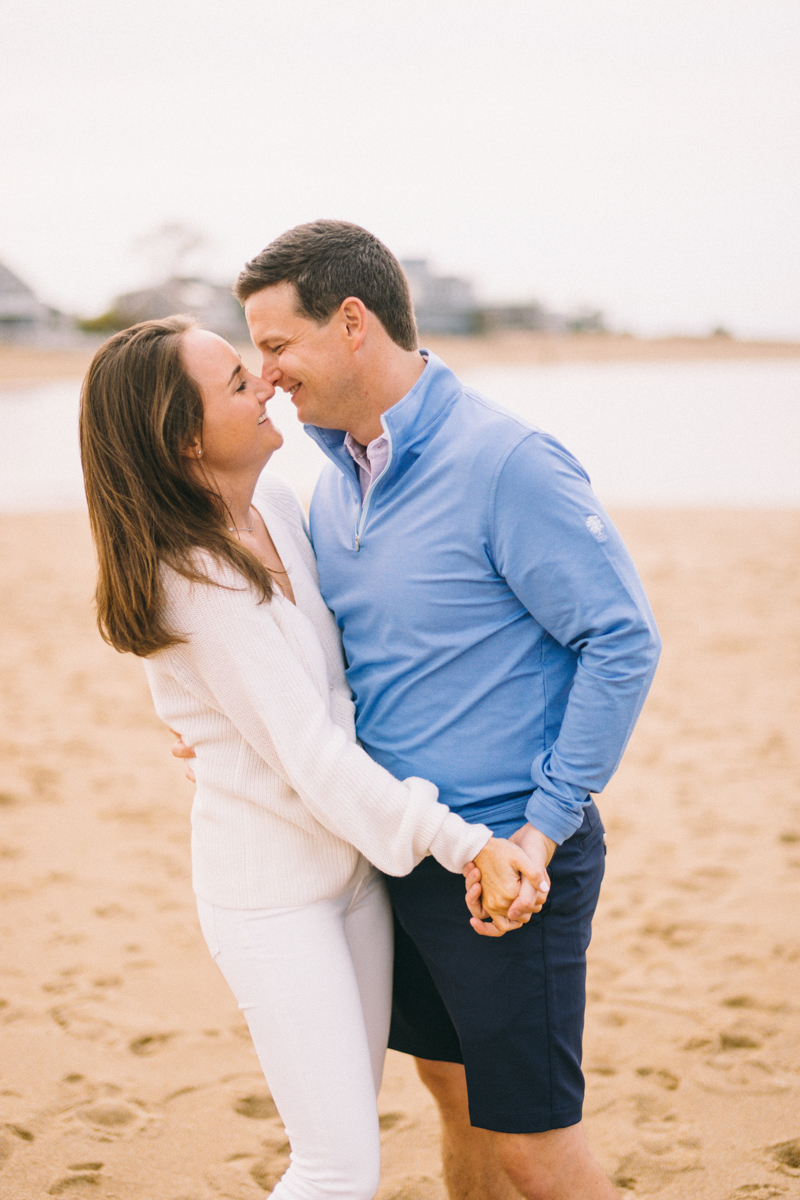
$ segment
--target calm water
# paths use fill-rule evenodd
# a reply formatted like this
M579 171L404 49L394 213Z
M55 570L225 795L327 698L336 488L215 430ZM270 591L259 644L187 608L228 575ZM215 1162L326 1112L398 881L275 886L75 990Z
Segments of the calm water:
M735 506L800 506L800 362L792 361L687 364L613 364L491 368L465 373L464 381L558 437L587 467L599 496L606 504L669 506L708 505ZM80 507L83 502L76 428L78 383L52 383L0 391L0 511L21 511ZM325 458L300 428L289 400L280 393L270 408L287 441L271 463L307 500Z

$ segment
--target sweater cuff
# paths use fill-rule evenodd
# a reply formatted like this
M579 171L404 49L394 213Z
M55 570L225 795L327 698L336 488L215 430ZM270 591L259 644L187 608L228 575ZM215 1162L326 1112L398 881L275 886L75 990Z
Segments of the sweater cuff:
M491 830L485 825L467 823L455 813L448 812L435 836L430 843L430 852L442 866L453 873L460 873L465 863L471 861L488 842L493 835Z

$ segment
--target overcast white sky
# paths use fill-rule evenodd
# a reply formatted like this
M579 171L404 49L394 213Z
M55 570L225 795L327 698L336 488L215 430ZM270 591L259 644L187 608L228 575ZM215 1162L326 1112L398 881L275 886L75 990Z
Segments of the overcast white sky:
M616 326L644 332L696 331L722 323L740 334L800 337L800 9L796 0L310 0L9 0L0 15L0 256L53 304L92 314L116 292L141 280L143 265L130 250L136 238L165 220L184 220L205 230L213 243L206 265L219 277L233 277L241 264L284 228L322 215L364 223L400 255L430 256L440 269L469 275L486 298L539 298L556 307L586 302L602 306Z

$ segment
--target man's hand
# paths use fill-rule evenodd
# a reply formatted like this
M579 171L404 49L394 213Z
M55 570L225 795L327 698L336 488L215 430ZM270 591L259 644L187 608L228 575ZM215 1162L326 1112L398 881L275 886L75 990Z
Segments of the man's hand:
M523 896L521 888L520 894L509 910L508 915L510 920L522 919L522 912L538 912L546 901L550 888L550 881L546 870L557 848L558 844L527 822L511 836L510 841L522 848L539 873L543 885L538 887L533 909L528 910L529 895Z
M509 840L492 838L476 857L474 863L467 864L463 869L467 879L467 905L471 913L471 923L475 931L485 936L498 936L517 928L528 920L541 888L549 886L546 874ZM511 908L515 909L513 916L508 914Z
M189 760L196 757L193 748L186 745L177 731L170 729L170 731L177 739L171 750L172 755L179 759ZM196 783L195 774L189 762L187 761L184 768L185 775L191 782Z
M534 866L534 871L522 873L519 882L518 893L504 914L494 915L483 901L484 883L479 854L474 862L467 863L463 869L466 880L466 902L471 915L471 925L480 935L497 937L529 921L531 914L540 911L549 894L550 884L546 869L556 848L556 843L527 823L511 837L510 842L518 845L525 850L527 859Z

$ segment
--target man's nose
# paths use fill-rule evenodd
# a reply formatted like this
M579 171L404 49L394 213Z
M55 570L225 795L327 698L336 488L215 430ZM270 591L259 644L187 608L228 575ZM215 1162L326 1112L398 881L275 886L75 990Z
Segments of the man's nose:
M281 376L282 372L277 360L270 356L270 359L263 358L262 362L261 379L272 387L276 387Z

